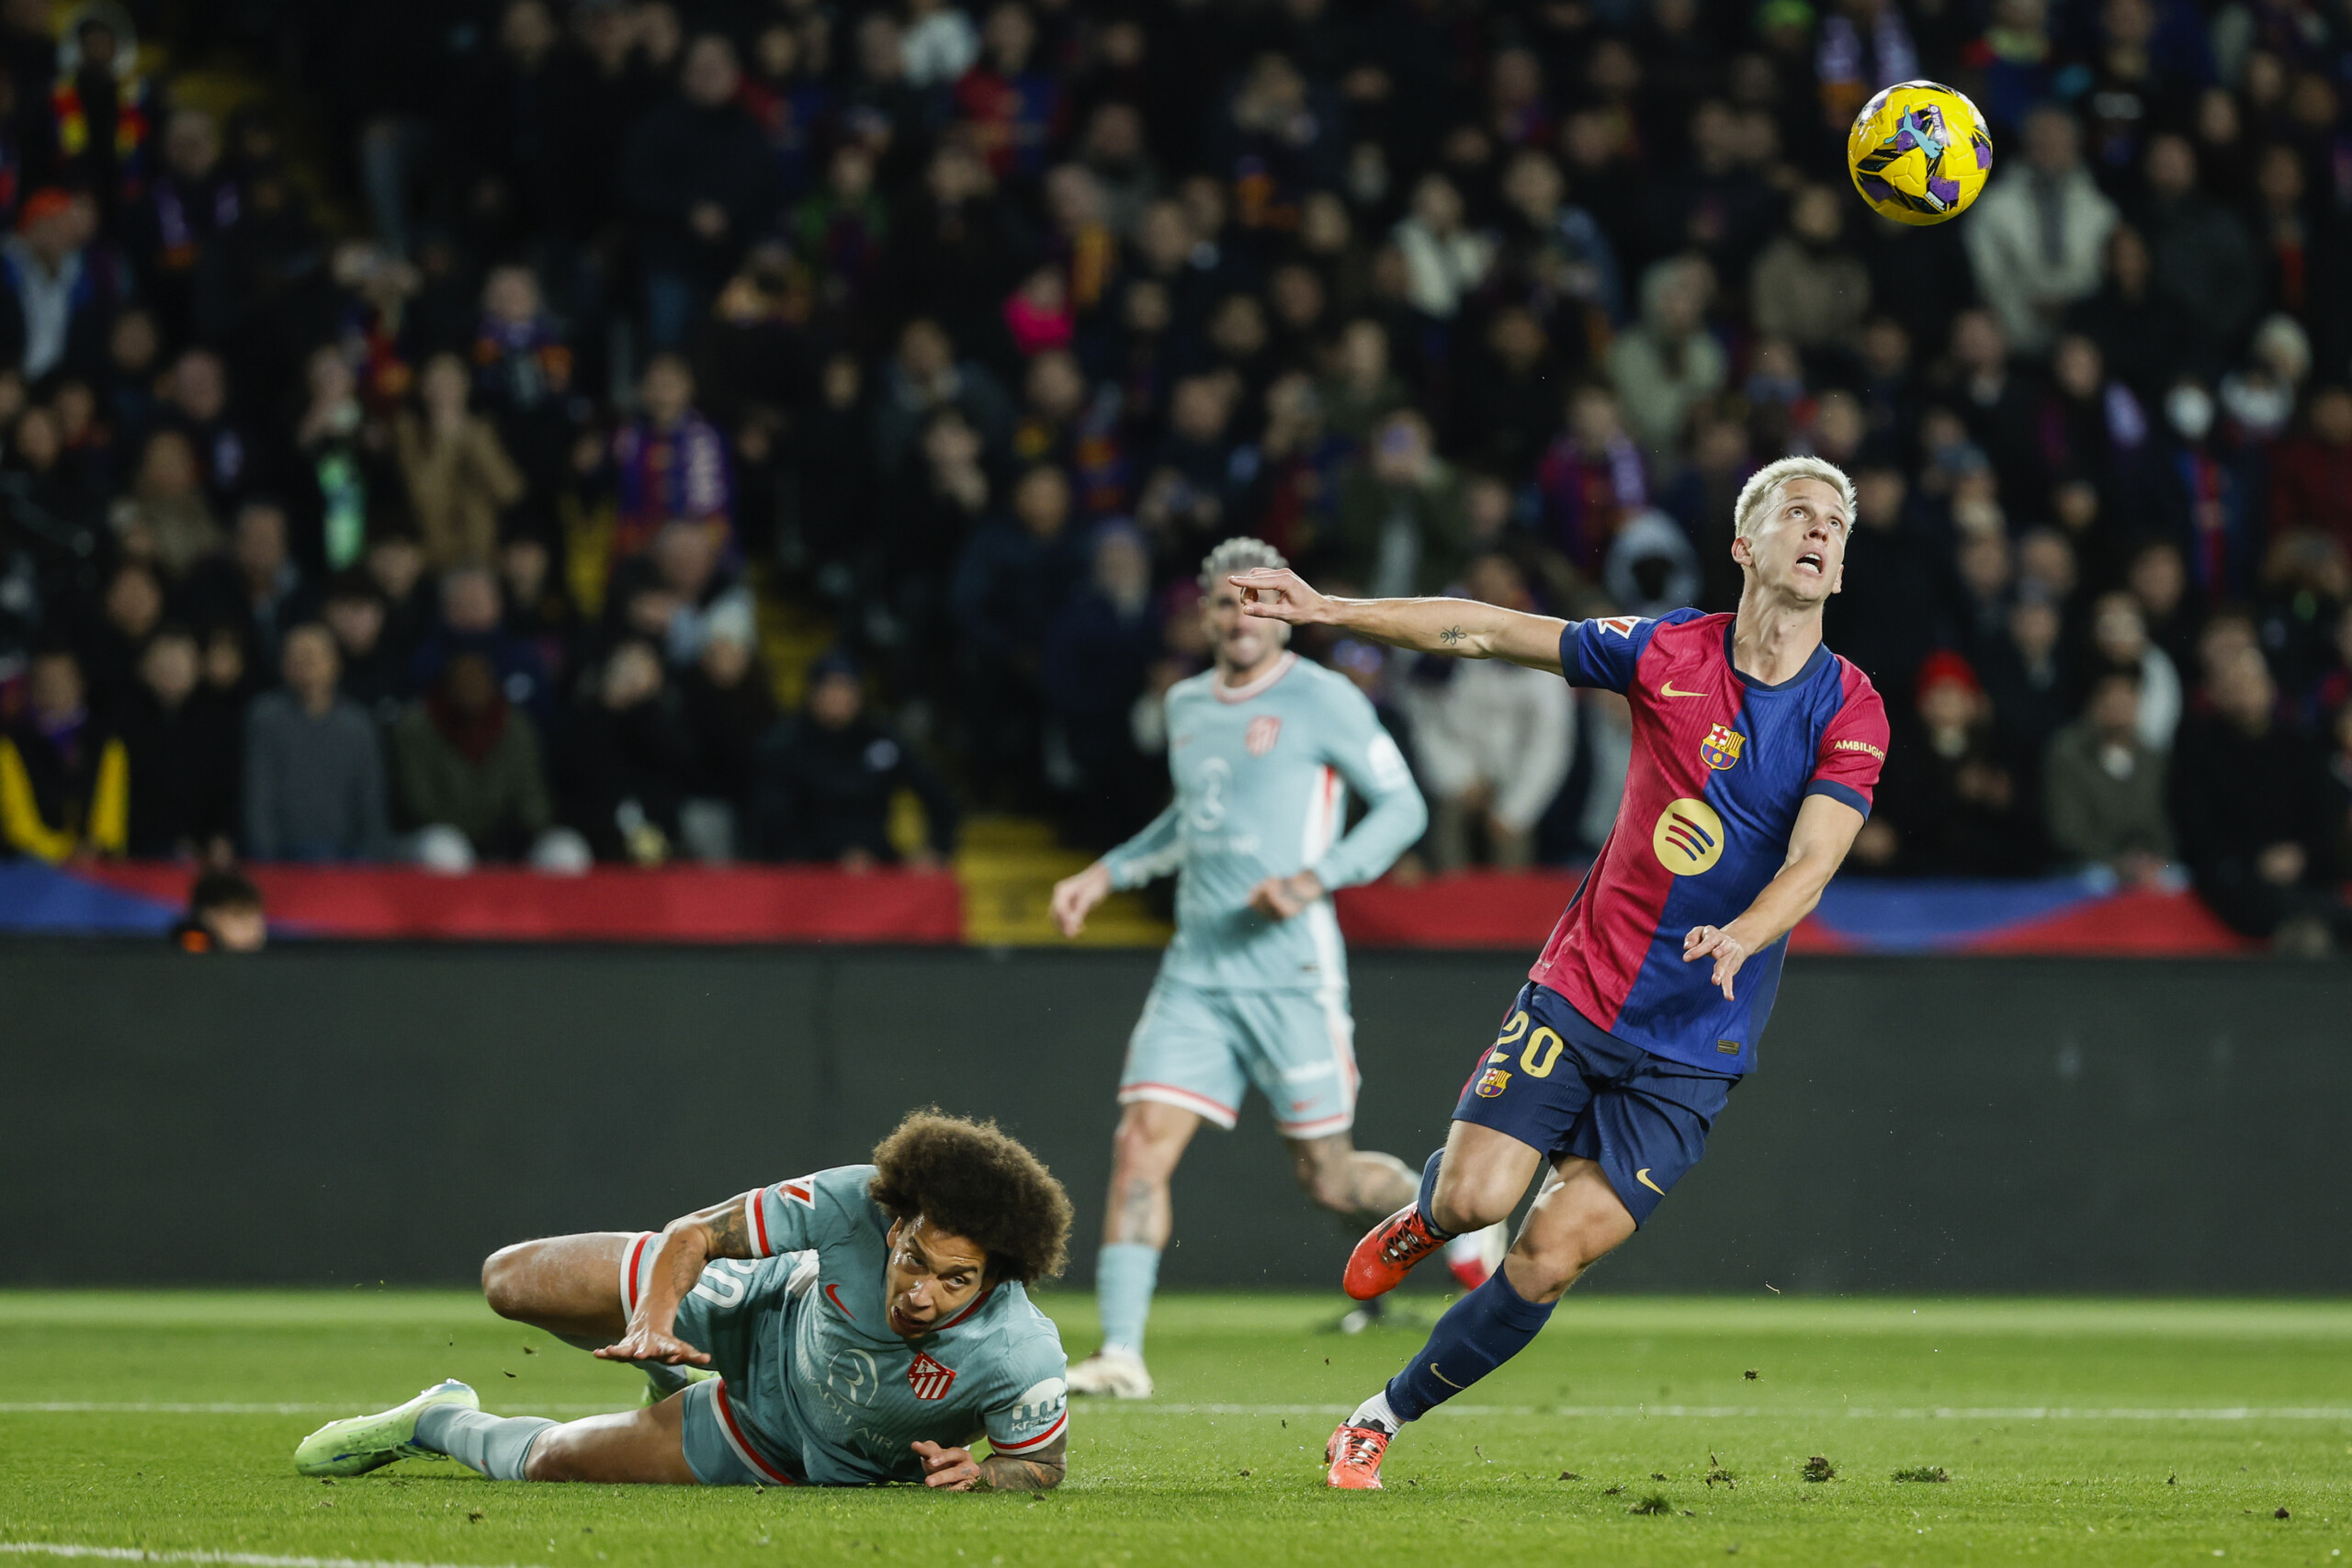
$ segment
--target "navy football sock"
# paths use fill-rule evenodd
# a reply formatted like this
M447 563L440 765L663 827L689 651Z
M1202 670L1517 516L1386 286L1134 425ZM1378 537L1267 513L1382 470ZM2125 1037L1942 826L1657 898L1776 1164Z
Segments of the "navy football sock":
M1431 1235L1442 1240L1451 1239L1453 1234L1441 1227L1434 1219L1433 1201L1445 1151L1441 1149L1429 1156L1425 1164L1417 1194L1416 1206L1423 1224Z
M1552 1315L1554 1304L1527 1302L1510 1285L1506 1272L1498 1269L1484 1286L1462 1298L1442 1316L1422 1350L1386 1385L1387 1401L1400 1421L1411 1421L1482 1378L1529 1344Z

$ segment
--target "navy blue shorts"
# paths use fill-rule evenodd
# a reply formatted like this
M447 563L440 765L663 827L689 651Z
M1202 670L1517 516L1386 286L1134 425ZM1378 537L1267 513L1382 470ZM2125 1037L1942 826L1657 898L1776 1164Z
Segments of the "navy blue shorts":
M1558 994L1532 981L1520 991L1499 1033L1473 1073L1454 1111L1454 1120L1493 1129L1541 1151L1553 1160L1570 1155L1596 1161L1638 1224L1644 1224L1675 1181L1694 1167L1703 1153L1707 1134L1739 1078L1660 1057L1615 1039L1586 1019Z

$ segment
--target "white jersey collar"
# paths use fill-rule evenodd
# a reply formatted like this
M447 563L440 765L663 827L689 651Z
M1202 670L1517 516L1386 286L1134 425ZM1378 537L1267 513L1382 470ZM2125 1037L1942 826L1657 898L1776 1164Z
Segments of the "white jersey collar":
M1285 651L1268 672L1241 687L1229 687L1222 681L1221 672L1213 670L1211 673L1211 690L1221 703L1233 704L1247 702L1269 689L1282 679L1297 663L1298 656L1295 651Z

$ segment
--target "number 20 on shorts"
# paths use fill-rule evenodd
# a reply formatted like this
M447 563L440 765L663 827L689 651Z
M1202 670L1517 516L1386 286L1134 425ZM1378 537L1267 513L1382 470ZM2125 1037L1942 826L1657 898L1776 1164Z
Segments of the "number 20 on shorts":
M1531 1018L1525 1010L1516 1010L1497 1039L1488 1062L1498 1063L1509 1060L1510 1048L1525 1041L1519 1056L1519 1067L1529 1077L1542 1078L1550 1077L1565 1046L1561 1036L1549 1027L1537 1026L1530 1036Z

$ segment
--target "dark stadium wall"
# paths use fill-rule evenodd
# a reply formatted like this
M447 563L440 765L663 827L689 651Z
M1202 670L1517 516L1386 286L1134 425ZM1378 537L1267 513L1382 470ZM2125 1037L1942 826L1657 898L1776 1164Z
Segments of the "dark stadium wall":
M754 1184L856 1158L909 1107L927 1103L1001 1119L1067 1179L1080 1212L1075 1283L1091 1265L1122 1047L1154 967L1147 953L288 946L244 962L97 945L35 943L0 948L6 1090L0 1094L0 1284L461 1283L500 1242L571 1229L646 1227ZM2352 1172L2342 1125L2352 1099L2352 967L2232 962L1870 959L1793 963L1755 1077L1734 1096L1707 1160L1589 1285L1600 1290L2258 1292L2351 1291ZM1354 968L1364 1092L1360 1141L1419 1163L1442 1136L1454 1095L1524 970L1519 956L1359 954ZM1177 1238L1162 1274L1170 1285L1335 1286L1350 1228L1307 1208L1256 1104L1234 1135L1205 1132L1179 1178Z

